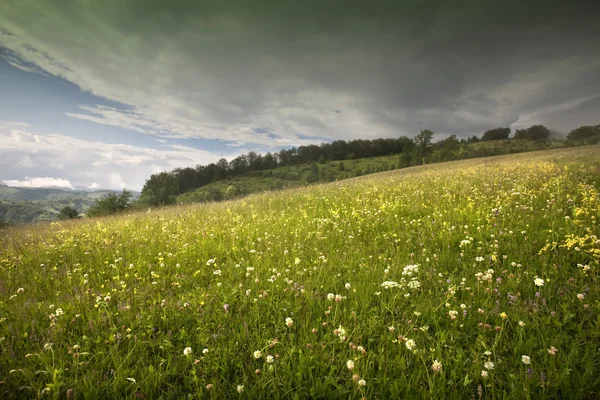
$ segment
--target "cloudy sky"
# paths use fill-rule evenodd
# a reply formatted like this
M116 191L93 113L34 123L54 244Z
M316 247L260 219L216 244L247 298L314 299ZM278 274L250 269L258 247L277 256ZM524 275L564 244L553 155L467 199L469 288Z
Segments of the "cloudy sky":
M438 140L452 134L462 137L500 126L519 128L541 123L556 131L566 132L581 125L600 123L600 2L539 0L467 1L413 0L409 1L243 0L164 1L160 0L4 0L0 2L0 180L13 185L140 189L151 173L180 166L204 164L252 150L262 153L296 145L343 139L413 136L426 127L436 132Z

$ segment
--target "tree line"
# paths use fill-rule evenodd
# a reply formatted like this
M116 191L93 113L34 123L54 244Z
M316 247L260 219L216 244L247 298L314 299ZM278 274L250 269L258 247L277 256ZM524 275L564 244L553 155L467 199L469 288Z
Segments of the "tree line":
M135 203L139 206L162 206L175 203L177 195L217 182L244 176L264 176L265 172L283 167L309 165L314 175L312 181L318 180L318 170L317 163L352 160L393 155L398 155L397 164L392 168L402 168L417 165L491 155L485 152L469 151L475 143L482 142L505 141L499 146L509 146L509 142L526 141L546 141L550 139L551 131L543 125L535 125L525 129L517 129L513 134L510 128L504 127L487 130L481 137L475 136L459 139L454 135L433 143L434 132L424 129L412 139L406 137L366 140L338 140L318 145L309 145L283 149L278 152L269 152L264 155L252 151L228 161L222 157L218 162L194 167L181 168L154 174L146 181L139 200ZM119 195L112 193L97 201L87 213L88 216L110 215L124 211L132 206L130 192L125 190ZM567 135L565 145L576 145L600 143L600 125L578 127ZM73 212L65 209L60 218L72 218ZM215 196L215 200L233 197L233 196ZM513 147L508 152L522 151ZM340 162L340 170L345 167Z

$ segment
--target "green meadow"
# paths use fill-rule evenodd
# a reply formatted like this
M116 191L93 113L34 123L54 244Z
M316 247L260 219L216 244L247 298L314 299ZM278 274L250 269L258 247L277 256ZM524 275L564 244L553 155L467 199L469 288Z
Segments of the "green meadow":
M598 271L600 259L600 146L589 146L443 163L385 172L322 185L252 195L232 201L143 210L129 215L3 229L0 233L0 398L117 399L282 398L286 399L487 398L594 398L600 396L600 288Z

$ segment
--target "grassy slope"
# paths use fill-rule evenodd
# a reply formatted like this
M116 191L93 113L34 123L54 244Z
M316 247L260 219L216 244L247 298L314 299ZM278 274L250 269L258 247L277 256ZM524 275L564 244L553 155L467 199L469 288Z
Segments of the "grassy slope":
M487 397L592 397L600 386L597 343L600 324L598 265L597 219L600 215L600 151L593 147L470 160L394 171L327 185L254 195L238 201L177 207L97 220L56 223L43 229L10 228L0 240L0 398L34 397L43 391L62 399L71 388L77 397L130 398L136 393L151 398L237 397L236 387L243 384L243 396L273 398L396 398L400 397L469 398L481 391ZM385 290L381 283L394 280L400 287ZM434 359L443 367L437 374L432 369ZM339 301L328 301L328 293L339 294ZM352 379L353 374L366 381L363 387ZM536 276L545 281L541 288L533 284ZM419 264L410 276L405 266ZM530 356L532 364L524 365L522 355ZM349 372L346 361L353 360L354 369ZM486 369L485 362L494 362L494 369ZM275 357L271 365L266 360L267 354Z
M243 195L266 191L305 186L320 182L331 182L374 173L401 168L400 162L400 155L387 156L339 161L330 161L317 164L319 171L317 180L311 176L310 165L302 165L279 167L273 170L263 171L254 171L251 176L238 177L212 183L186 193L180 194L177 198L177 203L183 203L206 202L214 199L210 192L219 191L227 199L227 189L231 186L235 186L237 191ZM537 142L508 140L487 142L472 143L456 154L456 158L471 158L477 156L504 154L537 150L562 147L565 142L553 141ZM340 162L345 167L340 169ZM433 157L435 162L436 153Z

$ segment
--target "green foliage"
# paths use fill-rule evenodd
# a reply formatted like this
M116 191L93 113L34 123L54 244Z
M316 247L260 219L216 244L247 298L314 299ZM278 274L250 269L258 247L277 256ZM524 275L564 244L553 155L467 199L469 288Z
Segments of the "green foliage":
M58 218L61 220L75 219L80 217L79 212L75 209L71 207L67 206L66 206L62 208L61 208L59 212Z
M420 162L420 164L425 164L425 158L432 150L432 139L434 134L432 131L425 129L420 132L413 140L415 144L416 157Z
M526 129L516 130L513 139L531 140L547 140L550 136L550 130L542 125L535 125Z
M504 140L509 139L509 136L511 132L511 129L507 127L508 128L497 128L489 130L486 131L482 136L481 141L485 141Z
M184 176L188 172L181 171L177 171L174 173L162 172L152 175L146 182L142 190L140 198L140 202L150 205L157 206L162 206L174 203L176 194L180 185L188 186L188 183L177 179L177 176Z
M118 195L112 192L107 194L102 198L98 199L89 209L87 212L87 216L91 217L95 217L112 215L126 211L131 205L130 201L132 197L132 193L128 189L123 189L121 193Z
M593 126L582 126L569 132L567 139L570 142L578 142L586 144L595 144L600 142L600 125Z

